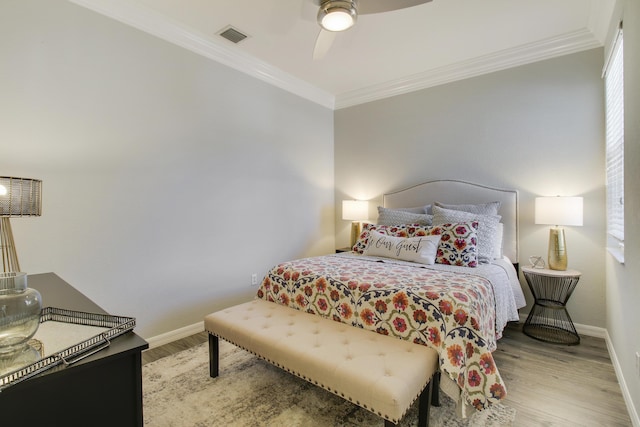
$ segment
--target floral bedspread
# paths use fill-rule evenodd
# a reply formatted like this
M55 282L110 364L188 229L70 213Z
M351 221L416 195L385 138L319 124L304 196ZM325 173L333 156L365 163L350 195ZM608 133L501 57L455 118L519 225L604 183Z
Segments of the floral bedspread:
M337 256L323 256L290 261L275 266L265 277L257 293L260 298L362 328L429 346L438 351L442 375L447 375L460 386L462 398L477 409L481 410L506 397L506 389L494 362L492 351L496 349L494 295L491 284L487 279L467 274L416 267L409 265L381 263L366 259L356 259Z

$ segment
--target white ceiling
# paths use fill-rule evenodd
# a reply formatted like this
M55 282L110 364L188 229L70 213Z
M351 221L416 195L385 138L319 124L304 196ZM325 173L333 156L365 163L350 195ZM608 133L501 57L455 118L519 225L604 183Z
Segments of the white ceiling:
M510 67L601 46L605 40L615 0L440 0L397 11L361 16L353 28L337 36L330 50L323 59L313 61L312 54L319 28L315 20L317 8L311 0L69 0L155 35L331 108L340 108ZM218 32L230 25L248 35L244 41L234 44L219 36Z

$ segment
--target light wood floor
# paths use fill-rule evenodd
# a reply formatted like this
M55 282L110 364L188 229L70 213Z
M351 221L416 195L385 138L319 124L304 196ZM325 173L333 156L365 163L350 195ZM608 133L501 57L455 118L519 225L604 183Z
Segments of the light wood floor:
M586 336L581 336L581 343L576 346L565 346L544 343L525 336L521 331L521 324L512 324L507 327L494 355L497 366L507 386L507 397L504 403L517 411L514 427L541 426L577 427L602 426L632 426L604 340ZM207 334L203 332L143 353L143 364L147 363L207 341Z

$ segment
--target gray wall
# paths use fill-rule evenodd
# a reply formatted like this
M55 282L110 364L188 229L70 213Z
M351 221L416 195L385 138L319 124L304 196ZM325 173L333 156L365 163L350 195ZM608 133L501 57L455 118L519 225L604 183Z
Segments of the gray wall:
M640 171L638 167L640 163L640 3L636 0L621 1L622 7L617 10L613 27L617 27L618 19L624 19L625 105L625 262L622 266L611 256L607 254L607 290L606 297L607 329L610 337L616 363L623 374L623 384L628 391L628 406L633 406L632 419L636 425L640 425L640 372L636 364L635 354L640 351L640 277L640 185Z
M374 199L373 209L383 193L437 178L458 179L520 190L520 263L527 265L529 255L547 255L549 226L534 225L534 200L536 196L561 195L584 197L584 227L566 227L569 267L583 272L583 276L567 307L575 322L589 326L605 328L605 236L603 82L600 76L603 63L603 49L595 49L584 52L519 67L337 111L335 115L336 242L339 246L348 244L348 222L340 219L339 201L345 198ZM523 285L530 306L532 300L527 286Z
M28 273L55 272L112 313L137 317L137 332L148 338L202 321L204 315L226 305L252 298L257 288L250 285L252 272L262 276L271 265L290 258L331 252L334 248L333 112L289 93L64 0L3 0L0 4L0 67L2 74L0 81L0 175L43 179L43 217L11 219L22 269Z

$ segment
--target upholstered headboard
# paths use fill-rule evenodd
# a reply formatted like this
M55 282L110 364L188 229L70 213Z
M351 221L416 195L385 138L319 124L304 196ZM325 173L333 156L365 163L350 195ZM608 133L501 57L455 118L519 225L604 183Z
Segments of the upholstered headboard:
M420 184L401 190L383 195L383 206L389 208L402 208L423 206L437 202L448 204L475 204L496 201L502 202L499 213L502 217L501 221L504 225L503 244L504 254L514 263L519 262L518 253L518 190L501 189L473 183L455 180L435 180Z

